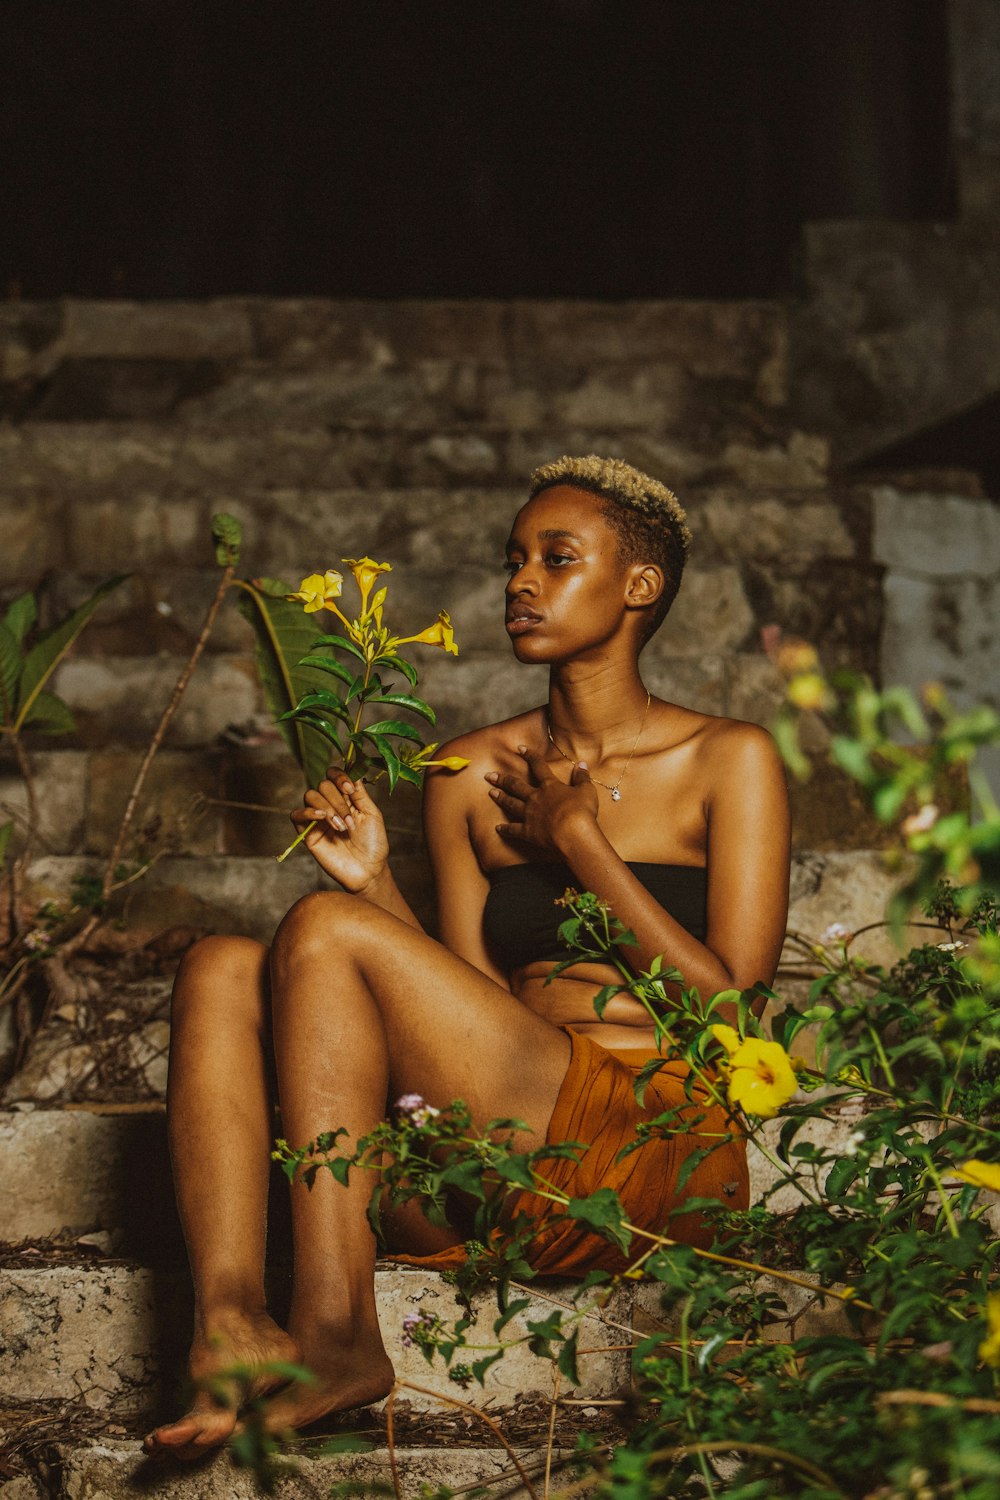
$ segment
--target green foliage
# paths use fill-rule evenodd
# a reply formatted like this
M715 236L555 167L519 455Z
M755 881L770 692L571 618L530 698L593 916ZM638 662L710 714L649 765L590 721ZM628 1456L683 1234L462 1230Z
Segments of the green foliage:
M7 609L0 626L0 732L17 737L25 728L46 734L67 734L75 729L74 717L67 705L45 688L49 680L102 600L125 581L128 575L119 575L100 586L84 603L58 624L31 641L38 611L34 597L30 592L20 596Z
M316 637L315 625L298 604L287 599L288 586L278 580L258 579L252 582L235 580L242 594L237 608L254 630L256 663L269 712L278 724L286 743L303 771L306 783L313 787L324 777L330 758L330 748L325 737L311 724L289 719L288 714L301 697L324 688L327 679L309 654Z
M898 746L889 732L919 730L921 709L897 691L879 696L866 684L817 681L841 731L836 758L851 768L887 818L904 819L906 896L894 905L895 921L915 900L927 933L887 966L862 958L850 933L834 930L802 948L813 975L804 993L730 992L704 1000L658 964L638 975L628 966L628 936L593 895L566 892L563 932L574 953L615 966L621 985L645 1004L664 1059L683 1059L701 1090L727 1103L751 1141L771 1161L773 1185L763 1202L742 1213L698 1200L716 1233L709 1252L639 1231L607 1187L578 1202L550 1188L550 1158L583 1150L573 1143L520 1152L517 1121L496 1121L478 1131L461 1103L436 1109L411 1095L343 1163L374 1174L374 1203L418 1197L431 1218L444 1214L449 1184L473 1195L475 1221L458 1292L493 1284L500 1303L492 1347L468 1346L469 1312L449 1324L431 1316L407 1333L429 1359L442 1359L458 1382L482 1377L492 1360L520 1342L574 1381L589 1305L615 1278L588 1277L574 1306L543 1315L511 1285L530 1278L530 1248L542 1215L569 1213L618 1244L658 1288L664 1331L633 1336L634 1393L623 1438L609 1460L590 1450L595 1495L611 1500L845 1500L993 1500L1000 1488L1000 1240L986 1211L1000 1196L1000 883L990 857L1000 835L1000 818L973 774L979 817L928 814L950 765L999 733L982 715L955 715L938 699L922 745ZM739 1106L739 1075L766 1059L770 1071L808 1036L816 1062L792 1061L794 1094L763 1099L763 1117ZM341 1137L332 1133L300 1153L278 1148L294 1172L333 1171ZM625 1152L641 1150L645 1140L691 1127L670 1113L646 1123ZM778 1192L798 1205L777 1214L772 1208ZM772 1040L755 1016L766 999ZM635 1084L639 1093L661 1064L655 1060Z
M355 620L344 616L334 601L339 597L340 575L330 572L325 577L337 580L337 589L322 593L322 605L338 617L343 632L317 634L313 608L306 612L302 605L317 598L303 587L293 596L287 585L275 580L237 581L246 593L240 609L255 629L258 665L268 706L312 787L318 784L331 760L363 777L386 776L390 792L401 780L419 788L437 743L426 744L421 730L398 714L400 710L433 726L436 719L432 707L409 690L417 683L417 670L397 650L406 639L455 649L447 616L420 637L396 638L382 622L385 586L368 602L373 581L387 566L364 560L352 566L361 595L361 607ZM317 589L324 579L314 575ZM366 710L375 712L365 723Z
M216 561L220 567L236 566L239 562L242 539L242 528L239 522L229 514L220 512L213 515L211 525Z

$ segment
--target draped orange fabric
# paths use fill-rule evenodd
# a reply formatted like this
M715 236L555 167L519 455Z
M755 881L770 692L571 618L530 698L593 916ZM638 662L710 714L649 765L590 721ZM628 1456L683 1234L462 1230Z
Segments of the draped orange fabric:
M571 1198L583 1198L602 1186L616 1190L631 1224L701 1248L711 1244L712 1232L700 1214L675 1212L688 1198L714 1198L734 1209L745 1209L750 1202L745 1143L720 1106L707 1103L697 1089L689 1102L684 1087L687 1070L680 1063L666 1063L647 1085L642 1106L635 1101L634 1078L655 1052L612 1052L583 1034L571 1032L571 1057L546 1134L548 1144L566 1141L590 1143L581 1160L555 1159L539 1166L544 1179ZM510 1212L527 1214L540 1225L525 1258L539 1274L581 1277L594 1268L620 1271L649 1248L649 1242L634 1235L628 1256L546 1199L526 1190L513 1197ZM622 1148L635 1139L637 1125L675 1108L680 1111L672 1123L691 1122L689 1130L652 1139L621 1161L615 1160ZM392 1255L399 1262L437 1269L452 1268L464 1262L464 1248L459 1244L428 1256ZM676 1183L683 1163L693 1152L716 1146L696 1167L680 1191Z

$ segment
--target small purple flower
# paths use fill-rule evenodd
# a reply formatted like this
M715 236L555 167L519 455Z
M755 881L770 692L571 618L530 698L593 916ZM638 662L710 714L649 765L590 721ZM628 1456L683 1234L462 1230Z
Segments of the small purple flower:
M50 934L40 930L34 930L27 933L23 938L24 946L30 951L35 952L43 950L50 946L52 940Z
M395 1108L398 1112L408 1117L416 1127L420 1128L426 1125L441 1112L426 1103L420 1094L412 1093L401 1096L396 1102Z
M852 935L850 929L841 922L833 922L825 929L820 940L825 944L830 944L844 941Z
M403 1319L401 1341L403 1348L411 1348L419 1340L413 1336L425 1330L431 1331L435 1328L437 1320L434 1316L425 1311L421 1311L407 1314Z

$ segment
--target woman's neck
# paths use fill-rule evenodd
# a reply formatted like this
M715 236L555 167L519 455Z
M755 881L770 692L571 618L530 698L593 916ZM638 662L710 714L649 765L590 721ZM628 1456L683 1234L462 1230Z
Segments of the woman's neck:
M573 758L595 764L621 751L626 741L630 742L647 709L648 696L635 664L625 671L620 665L595 666L578 662L552 668L550 675L548 714L548 727L559 748Z

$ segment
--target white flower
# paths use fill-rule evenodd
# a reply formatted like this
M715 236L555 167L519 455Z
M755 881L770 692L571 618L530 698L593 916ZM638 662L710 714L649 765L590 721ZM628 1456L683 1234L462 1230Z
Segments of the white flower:
M846 1157L854 1157L866 1139L864 1131L860 1129L855 1129L848 1138L842 1150L842 1155Z
M821 937L821 943L828 944L845 941L852 936L850 929L841 922L833 922L826 928Z
M944 952L955 952L964 949L967 945L963 942L957 941L941 943L937 945L938 950Z
M905 836L909 837L916 834L929 831L935 824L939 816L939 809L934 803L926 803L917 812L907 817L901 824L901 830Z

